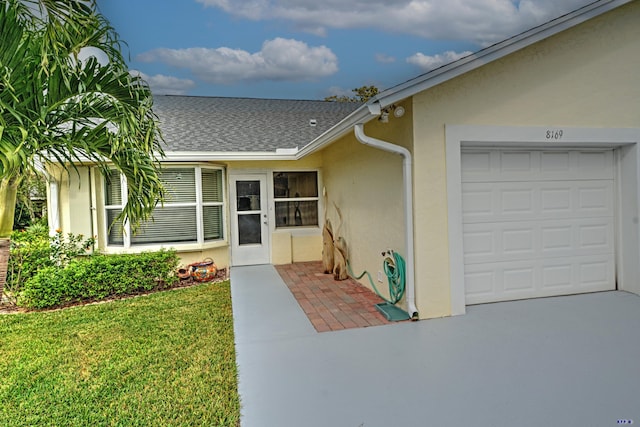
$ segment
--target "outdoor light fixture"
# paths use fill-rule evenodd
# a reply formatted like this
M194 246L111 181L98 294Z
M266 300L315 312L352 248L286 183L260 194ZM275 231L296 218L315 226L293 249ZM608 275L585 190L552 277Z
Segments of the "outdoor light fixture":
M402 117L405 113L405 109L401 106L397 106L394 104L382 110L378 120L383 123L388 123L389 119L389 114L392 110L394 117L398 118Z

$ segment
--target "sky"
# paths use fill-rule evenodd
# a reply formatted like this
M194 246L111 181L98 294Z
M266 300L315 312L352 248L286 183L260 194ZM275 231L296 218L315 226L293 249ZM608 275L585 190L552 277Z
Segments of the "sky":
M354 95L352 89L367 85L386 89L588 4L594 0L97 0L99 10L109 21L126 45L122 48L131 70L142 75L155 95L172 94L287 99L321 99L333 95Z

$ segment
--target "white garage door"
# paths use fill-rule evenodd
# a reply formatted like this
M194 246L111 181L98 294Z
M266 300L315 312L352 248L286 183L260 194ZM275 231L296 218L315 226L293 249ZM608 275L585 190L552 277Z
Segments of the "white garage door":
M465 149L462 153L462 185L463 233L466 303L470 304L579 293L615 289L614 210L614 163L612 150L574 150L566 151L486 149Z

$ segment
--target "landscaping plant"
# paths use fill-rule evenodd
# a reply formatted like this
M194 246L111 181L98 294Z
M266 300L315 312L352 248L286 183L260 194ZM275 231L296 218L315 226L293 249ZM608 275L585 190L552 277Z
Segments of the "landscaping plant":
M59 229L53 236L49 236L48 227L43 224L34 224L26 229L12 232L10 255L7 274L6 293L12 303L16 303L16 298L24 284L38 273L42 269L55 266L64 267L73 259L79 256L87 255L87 251L92 248L95 242L94 238L85 238L81 235L74 235L70 233L65 237Z
M175 274L179 261L175 251L160 251L135 254L105 255L98 254L89 257L73 259L64 267L56 265L43 268L25 283L18 295L17 302L18 306L34 309L48 308L82 302L98 301L106 298L119 297L155 290L170 288L179 280Z
M105 18L97 12L95 0L3 0L0 6L0 132L0 296L5 282L19 184L27 177L44 167L55 165L68 173L75 173L75 164L91 162L99 166L103 172L110 168L119 171L128 181L128 199L118 220L128 220L134 228L142 220L148 219L157 203L164 198L164 189L159 174L159 158L163 156L157 118L152 110L152 96L148 85L138 76L131 75L120 49L122 41ZM86 52L97 52L106 59L101 61Z

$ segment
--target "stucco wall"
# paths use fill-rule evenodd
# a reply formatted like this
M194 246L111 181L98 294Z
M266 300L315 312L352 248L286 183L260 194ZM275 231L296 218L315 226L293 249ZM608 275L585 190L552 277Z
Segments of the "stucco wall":
M272 232L270 241L271 247L271 263L276 264L287 264L292 262L313 261L321 259L322 244L320 227L313 228L296 229L295 227L277 230L271 225ZM270 180L272 171L293 171L318 170L320 182L319 192L322 192L323 179L322 158L320 154L316 153L297 161L286 160L266 161L235 161L226 163L228 174L261 173L266 173ZM319 200L321 211L322 209L322 199ZM270 203L269 210L273 207Z
M638 80L640 61L640 3L634 2L450 81L414 96L414 137L415 175L416 260L417 303L421 318L445 316L451 314L448 264L447 201L445 158L445 125L549 126L584 127L638 127L640 123L640 87Z
M60 226L64 233L71 232L75 234L81 234L86 237L95 236L97 231L93 229L92 212L92 199L90 189L90 168L79 166L77 171L70 167L69 173L62 170L57 170L54 175L58 177L59 183L59 194L61 214L60 217Z
M369 271L376 280L378 271L382 270L382 258L381 253L387 249L397 250L404 257L405 239L404 235L402 161L401 156L366 146L358 142L353 134L349 134L323 151L324 179L327 195L326 209L335 234L345 238L348 246L350 262L355 274L359 274L365 270ZM388 142L410 148L411 144L411 108L409 103L403 104L407 111L402 118L390 117L386 124L373 120L365 126L365 133ZM389 296L386 276L382 283L376 282L376 286L384 295ZM342 211L342 223L340 223L334 204ZM366 286L371 287L366 277L361 282Z
M93 180L90 181L89 167L79 167L79 175L74 172L67 174L62 171L55 171L60 183L60 193L61 227L64 233L71 232L75 234L94 235L98 236L98 248L105 252L125 252L122 248L113 247L108 249L104 223L103 182L97 173L93 174ZM322 247L321 228L300 230L292 229L272 231L272 258L274 263L286 263L302 261L320 260ZM217 162L215 164L226 168L227 173L249 173L254 172L269 173L276 170L320 170L321 177L322 158L320 154L315 154L298 161L251 161ZM209 257L213 258L220 268L228 267L230 259L228 240L206 245L202 248L192 245L177 251L185 265ZM225 224L226 236L230 233L229 204L226 208L227 220ZM141 247L133 247L125 251L127 252L139 252ZM95 206L92 219L91 206Z

